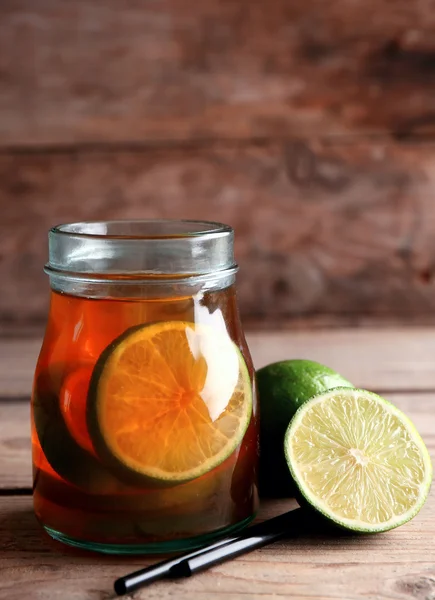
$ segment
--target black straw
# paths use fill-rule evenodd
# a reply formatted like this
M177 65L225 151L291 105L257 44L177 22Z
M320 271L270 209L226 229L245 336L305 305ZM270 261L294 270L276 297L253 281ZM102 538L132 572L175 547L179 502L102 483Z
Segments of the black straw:
M236 557L271 543L290 534L295 535L306 532L310 523L313 519L313 514L302 509L296 509L248 528L241 535L221 540L205 548L161 562L118 579L114 585L115 592L119 595L123 595L160 579L188 577L198 572Z
M158 580L170 577L171 568L177 565L181 560L185 560L196 556L202 553L216 548L238 539L234 537L223 539L210 545L205 548L197 549L189 553L162 561L158 563L131 573L116 580L114 584L114 590L119 595L123 595L134 591L139 588Z

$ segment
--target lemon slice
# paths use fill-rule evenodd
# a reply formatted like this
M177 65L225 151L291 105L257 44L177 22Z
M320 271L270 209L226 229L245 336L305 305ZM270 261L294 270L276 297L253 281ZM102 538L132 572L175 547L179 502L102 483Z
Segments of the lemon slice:
M88 396L87 418L89 431L94 447L101 458L109 463L120 473L139 476L144 484L151 481L174 484L191 480L209 471L224 461L241 442L249 424L252 412L252 386L246 364L238 348L226 334L208 327L187 322L176 321L157 323L130 329L110 345L102 354L93 371Z

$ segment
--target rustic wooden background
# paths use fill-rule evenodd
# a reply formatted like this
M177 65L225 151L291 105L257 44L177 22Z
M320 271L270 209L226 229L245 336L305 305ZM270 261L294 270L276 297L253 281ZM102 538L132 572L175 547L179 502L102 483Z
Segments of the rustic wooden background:
M242 312L247 326L364 324L435 323L435 2L431 0L334 0L206 0L99 0L0 0L0 279L0 323L3 333L40 329L46 314L48 284L41 270L46 257L46 232L52 224L73 220L142 217L178 217L223 220L236 228L238 260L242 268L239 283Z

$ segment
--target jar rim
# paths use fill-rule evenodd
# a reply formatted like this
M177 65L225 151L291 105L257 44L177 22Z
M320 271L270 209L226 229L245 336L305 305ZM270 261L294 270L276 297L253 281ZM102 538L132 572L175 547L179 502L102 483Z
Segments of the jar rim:
M140 241L149 240L180 239L195 237L210 238L231 234L234 230L229 226L219 222L184 219L121 219L101 221L97 220L58 224L50 229L51 234L78 237L84 239L95 239Z
M49 260L44 270L52 277L60 277L101 281L117 277L136 279L140 277L144 279L167 278L193 278L206 275L225 277L237 270L233 252L234 231L230 226L215 222L188 220L155 219L145 220L92 221L65 224L54 227L49 231Z

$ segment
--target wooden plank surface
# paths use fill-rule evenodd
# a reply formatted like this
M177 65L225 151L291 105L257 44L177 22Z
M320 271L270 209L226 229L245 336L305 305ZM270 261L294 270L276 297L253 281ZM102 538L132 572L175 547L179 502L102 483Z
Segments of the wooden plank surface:
M355 324L365 317L381 322L410 320L422 323L435 322L434 232L435 144L409 145L375 142L340 144L312 140L308 143L250 145L246 146L219 144L212 147L141 152L79 152L0 155L0 204L8 208L2 214L2 235L0 239L2 293L0 297L0 323L42 323L47 313L48 281L41 270L47 258L47 231L53 224L73 220L132 218L201 218L226 221L236 229L236 255L241 267L238 285L242 317L256 323L266 320L270 325L281 326L283 321L324 317L331 325Z
M0 490L11 490L15 489L32 488L32 477L30 427L30 401L10 401L0 400Z
M290 538L180 582L158 583L135 593L134 598L146 600L177 598L177 600L204 600L224 598L228 600L269 600L281 598L296 598L300 600L431 600L435 591L435 496L433 490L427 504L413 521L396 530L375 536L302 536L298 541ZM77 551L51 541L41 530L32 513L31 497L21 498L0 498L0 546L2 550L0 558L1 580L0 599L8 600L49 598L55 600L96 600L113 598L112 587L114 579L151 562L143 557L104 557ZM292 501L263 502L261 516L265 518L279 514L292 507Z
M54 0L2 0L0 7L0 137L3 145L70 144L89 142L119 142L222 138L242 138L364 131L394 131L405 134L434 129L435 53L433 34L435 19L431 0L400 0L365 3L348 0L300 2L272 0L265 11L262 3L245 0L166 0L162 1L118 0L90 3L86 0L59 3Z
M426 328L403 328L399 329L359 329L281 332L247 332L247 339L256 369L279 360L294 358L306 358L324 363L338 371L357 386L383 392L435 390L435 372L433 360L435 353L435 336L434 329ZM0 397L15 397L29 398L31 389L33 374L41 344L41 339L0 339Z
M435 323L434 263L433 259L434 195L433 145L419 144L434 135L435 49L432 33L435 21L431 0L383 0L372 4L343 0L332 3L273 0L265 12L261 3L244 0L163 0L90 3L85 0L60 4L54 0L3 0L0 6L0 203L2 207L0 328L15 331L27 325L41 324L46 312L47 284L40 270L46 258L46 231L53 223L70 220L129 217L186 217L220 219L236 227L238 257L242 267L239 284L242 315L251 324L316 323L341 326L370 321L381 322Z
M294 598L307 600L431 600L435 593L435 489L431 490L427 504L413 521L391 532L374 536L303 535L297 539L289 538L184 581L156 584L135 594L137 599L219 600ZM0 401L0 575L0 600L40 600L47 598L55 600L107 600L114 598L112 587L114 578L152 562L142 557L105 557L68 548L51 540L44 534L34 518L30 496L10 496L13 491L30 486L29 421L28 400L18 398L27 394L23 387L16 385L9 388L9 396L19 396L8 400L4 396ZM288 352L293 342L301 353L304 348L310 358L330 355L331 361L350 366L353 358L356 364L372 366L378 382L391 391L385 395L409 415L419 430L435 461L435 417L433 391L425 391L421 381L430 386L430 358L433 354L434 330L403 329L389 332L355 330L287 335L255 333L248 336L257 361ZM30 377L29 357L36 351L38 342L3 340L0 344L0 389L7 389L7 371ZM294 500L262 501L260 518L268 518L295 507ZM375 381L369 369L362 368L358 385ZM416 373L417 366L426 354L425 370ZM418 386L414 391L406 390L403 382Z

